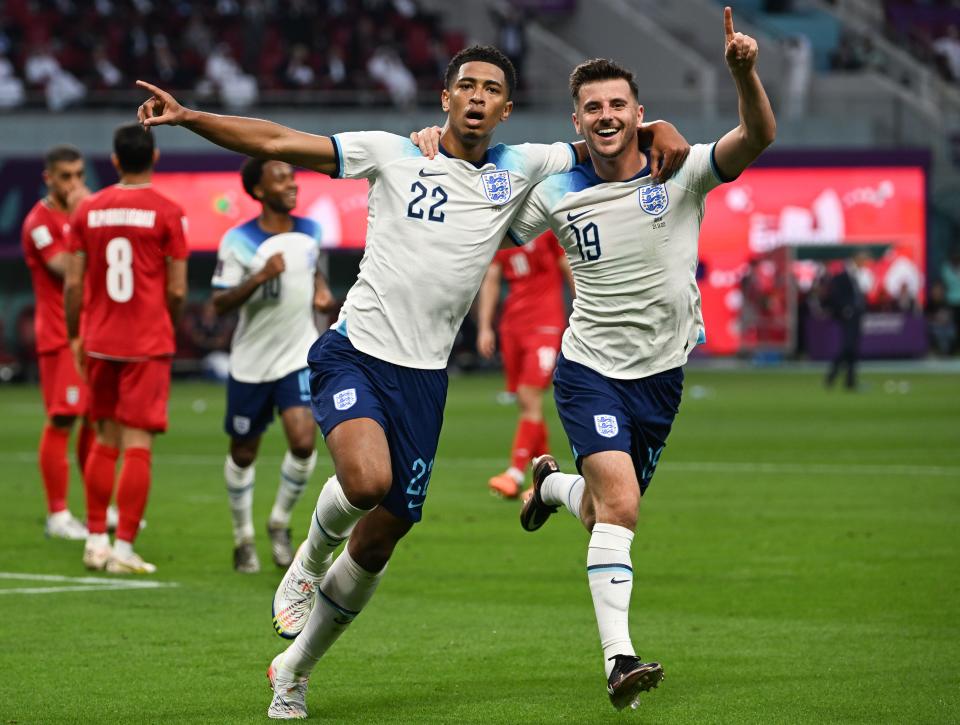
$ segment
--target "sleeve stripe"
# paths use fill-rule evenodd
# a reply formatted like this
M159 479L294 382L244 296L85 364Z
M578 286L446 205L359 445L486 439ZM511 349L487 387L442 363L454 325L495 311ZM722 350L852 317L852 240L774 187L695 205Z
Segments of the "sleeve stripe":
M335 173L333 174L333 178L343 178L344 169L343 168L343 158L342 151L339 140L335 134L331 138L333 144L335 159Z
M513 242L516 247L524 246L525 242L517 236L512 228L507 230L507 235L509 239Z
M575 147L574 147L573 143L568 143L567 145L571 153L572 158L570 168L574 168L578 163L578 159Z
M733 181L737 177L728 178L724 177L717 165L715 157L716 141L711 146L709 159L711 170L716 178L721 183L728 183Z

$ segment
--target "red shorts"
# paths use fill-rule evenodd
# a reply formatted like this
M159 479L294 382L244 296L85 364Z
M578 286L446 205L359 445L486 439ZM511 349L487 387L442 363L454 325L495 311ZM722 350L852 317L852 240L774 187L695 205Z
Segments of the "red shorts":
M500 329L500 351L503 362L508 392L516 392L518 386L529 386L544 390L549 386L562 340L562 332L520 334L512 331Z
M107 419L114 420L124 426L154 432L165 432L168 426L167 407L169 395L172 357L153 358L141 361L118 361L87 357L87 378L90 391L90 417L95 421Z
M38 355L38 362L41 387L45 408L48 416L86 416L88 404L88 389L76 369L71 351L68 345L55 350Z

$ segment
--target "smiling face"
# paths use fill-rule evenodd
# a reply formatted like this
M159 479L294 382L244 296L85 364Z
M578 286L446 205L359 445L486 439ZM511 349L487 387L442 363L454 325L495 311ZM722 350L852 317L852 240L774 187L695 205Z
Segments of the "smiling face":
M579 89L576 110L573 115L573 121L578 134L582 135L591 153L607 158L616 157L626 149L637 146L637 128L643 119L643 108L634 96L627 81L621 78L584 83Z
M257 197L264 205L277 212L284 213L289 213L296 207L298 190L293 167L289 164L279 161L268 161L263 165L261 178L254 190Z
M512 109L512 101L508 100L508 89L504 71L495 64L479 61L470 61L461 65L448 88L443 90L441 98L443 110L449 114L449 125L458 138L469 143L475 143L492 135L497 125L508 117Z

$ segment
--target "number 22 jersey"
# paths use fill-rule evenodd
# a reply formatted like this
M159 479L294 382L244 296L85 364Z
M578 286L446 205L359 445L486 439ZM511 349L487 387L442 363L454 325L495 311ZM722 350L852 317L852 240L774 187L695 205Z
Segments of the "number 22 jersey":
M338 158L338 178L368 178L368 229L358 279L348 294L336 326L358 350L394 364L421 369L444 369L457 332L475 296L487 268L528 190L549 175L570 170L576 156L569 143L492 146L477 165L444 153L428 161L408 139L384 132L337 133L333 138Z
M181 207L151 188L149 184L130 186L116 184L84 199L71 217L68 246L72 252L86 256L83 335L86 352L92 356L112 359L135 360L172 355L175 350L174 332L166 301L167 259L186 259L189 253L184 233L185 218Z

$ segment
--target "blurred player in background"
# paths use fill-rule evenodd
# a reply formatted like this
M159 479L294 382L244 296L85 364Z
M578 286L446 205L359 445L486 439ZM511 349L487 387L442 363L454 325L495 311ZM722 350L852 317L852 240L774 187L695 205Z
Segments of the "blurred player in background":
M478 352L487 359L493 358L497 343L493 322L500 297L501 279L510 284L499 323L499 343L508 393L515 393L520 413L511 453L511 463L505 472L490 478L490 491L507 498L517 498L523 485L527 466L533 457L549 452L547 427L543 418L543 395L550 383L567 318L563 287L565 280L572 293L574 288L569 264L553 233L549 232L520 247L498 250L484 278L478 298Z
M76 441L76 457L81 473L95 433L85 418L87 407L87 388L74 365L66 334L63 303L63 280L69 256L65 238L71 211L89 192L84 182L84 161L78 149L68 145L52 147L46 154L43 176L48 194L35 204L25 219L22 228L22 242L25 260L30 271L36 300L34 321L41 388L47 417L39 445L38 462L47 501L46 535L80 541L87 537L87 528L72 515L67 506L69 471L67 454L70 432L78 416L83 420Z
M532 189L511 228L518 239L532 238L548 226L555 230L571 261L577 293L553 383L557 408L582 476L560 473L554 458L545 455L534 462L534 485L521 510L521 526L533 532L562 504L591 532L587 553L587 574L602 646L609 698L617 710L635 704L640 693L658 685L664 674L659 662L643 662L635 653L627 622L633 579L631 551L641 498L653 475L680 404L684 365L692 348L705 339L696 274L699 230L708 191L735 178L775 139L776 121L756 70L757 44L751 37L734 32L731 8L724 10L725 57L738 91L740 124L714 144L695 145L681 170L666 185L653 182L646 157L636 149L635 129L643 114L632 73L610 61L599 59L580 64L571 75L575 127L587 142L591 160Z
M167 429L167 411L175 328L186 300L186 261L188 254L181 208L151 189L152 169L159 155L152 134L133 123L115 130L112 159L120 181L83 200L72 216L69 244L73 253L68 265L64 291L67 334L78 370L85 375L90 391L90 416L96 424L96 438L85 467L89 535L83 553L84 566L116 573L152 573L157 569L134 552L133 545L145 508L151 481L151 448L154 435ZM123 458L116 493L119 516L114 545L111 549L106 527L106 510L113 494L116 465L122 450Z
M857 387L857 364L859 359L863 317L867 307L867 300L860 281L860 271L869 264L870 256L865 252L860 251L844 263L840 270L830 278L826 303L828 309L840 328L840 344L830 364L825 379L825 386L831 388L842 368L846 368L845 379L845 388L853 392Z
M307 354L318 334L314 314L330 311L335 303L326 281L327 255L320 250L321 230L315 221L290 214L296 205L298 188L293 167L284 162L248 159L240 172L245 191L262 206L259 216L228 230L221 241L213 281L213 303L219 315L239 308L240 316L231 344L225 427L231 441L224 472L233 520L235 571L254 573L261 569L254 544L252 513L256 458L263 432L272 421L275 408L279 413L288 445L281 467L279 486L267 526L275 565L287 568L293 559L289 523L292 509L300 497L316 464L316 427L311 416Z
M551 174L569 170L584 149L566 144L490 145L495 127L509 116L517 77L509 60L493 47L474 46L458 53L448 66L441 98L447 118L440 156L429 160L405 138L383 132L344 133L329 137L303 133L267 121L210 114L183 108L168 92L140 82L153 96L140 106L138 117L144 125L179 124L225 147L242 153L281 160L337 177L369 179L369 225L358 279L348 294L336 326L316 341L309 354L313 413L324 434L337 473L321 489L308 535L274 596L274 626L280 635L296 640L272 661L267 673L274 693L267 716L277 719L305 718L308 678L320 659L372 598L397 544L422 517L443 417L447 385L446 365L455 336L518 206L531 185ZM687 144L670 130L657 146L672 146L681 157ZM348 544L334 561L333 554L345 540Z

